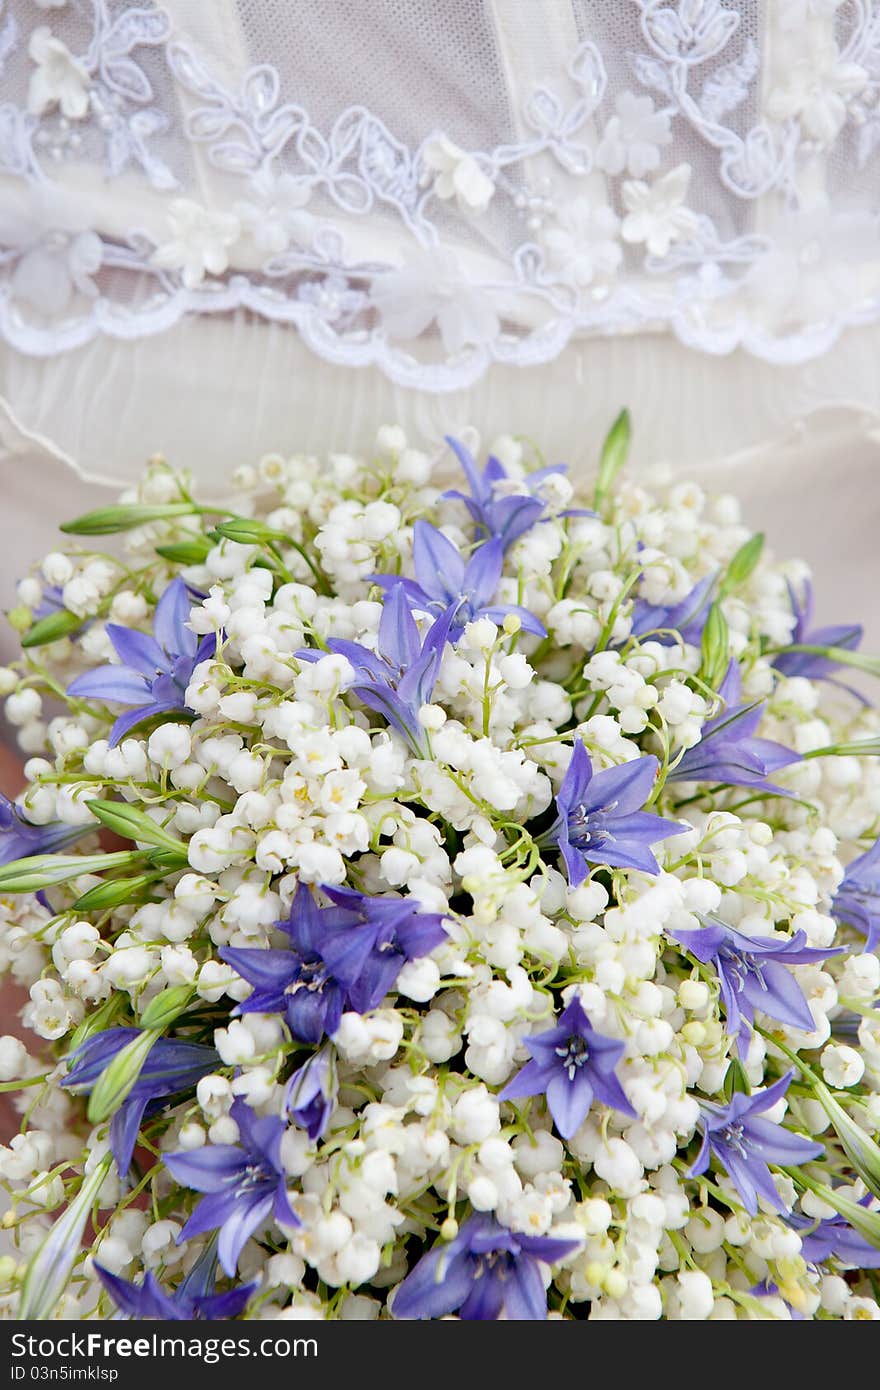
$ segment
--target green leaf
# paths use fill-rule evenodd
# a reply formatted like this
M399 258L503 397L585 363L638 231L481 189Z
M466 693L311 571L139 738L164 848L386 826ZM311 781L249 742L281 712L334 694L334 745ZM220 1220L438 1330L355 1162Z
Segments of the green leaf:
M809 1078L815 1098L823 1108L852 1166L873 1194L880 1199L880 1147L851 1117L816 1074L811 1072Z
M815 1071L811 1068L775 1034L766 1032L764 1036L793 1063L814 1098L824 1110L852 1166L875 1196L880 1197L880 1147L852 1118L836 1099L828 1087Z
M46 1320L51 1316L66 1287L74 1266L82 1255L82 1238L89 1215L98 1198L112 1161L108 1154L85 1179L78 1193L63 1213L53 1224L41 1245L29 1262L22 1284L17 1317L23 1320Z
M181 869L188 865L188 855L186 849L181 850L177 849L153 848L147 852L151 864L167 873Z
M89 1095L87 1110L87 1117L90 1123L96 1124L108 1119L118 1110L135 1085L149 1053L161 1035L161 1029L146 1029L124 1046L113 1058L97 1079Z
M164 989L150 1001L140 1017L140 1027L147 1029L154 1029L164 1032L168 1027L185 1009L194 995L194 986L184 984Z
M207 557L211 549L211 542L205 537L199 537L192 540L169 544L155 547L156 553L162 558L174 564L187 565L201 564Z
M201 509L189 502L155 505L139 504L98 509L61 525L61 531L68 534L93 536L113 534L131 529L153 521L170 519L199 513Z
M118 993L112 993L107 1000L91 1013L87 1015L72 1035L69 1044L69 1049L71 1053L90 1037L99 1032L103 1031L112 1025L123 1008L126 1001L123 995Z
M757 533L744 543L732 558L722 579L719 592L720 597L725 597L743 584L750 576L759 562L764 546L765 538L763 533Z
M29 856L0 867L0 894L35 892L86 874L93 874L143 863L143 855L136 851L123 851L114 853L90 855L45 855Z
M63 609L50 614L34 623L22 637L21 644L23 648L33 648L59 640L81 628L84 620L68 610Z
M880 676L880 657L873 656L841 647L817 645L806 643L795 643L783 649L783 653L804 653L828 658L836 664L854 668L875 676Z
M805 752L802 756L805 760L807 759L825 756L875 756L880 755L880 738L874 738L829 745Z
M604 442L601 453L597 480L594 496L594 509L600 510L625 463L628 455L631 437L631 423L628 410L623 409L617 417Z
M288 543L289 539L286 533L270 528L258 521L248 518L233 517L218 524L214 529L214 535L245 545L259 545L269 543Z
M736 1058L731 1058L724 1080L723 1091L725 1098L729 1103L735 1093L741 1093L747 1095L751 1095L751 1087L746 1073L740 1061Z
M158 871L127 877L112 879L96 885L80 896L72 906L72 910L84 914L109 910L120 906L142 902L147 889L165 877L165 870Z
M143 811L126 802L95 799L87 803L92 814L107 828L125 838L144 844L148 844L180 856L186 861L187 851L184 843L159 825Z
M700 675L711 688L715 689L720 685L729 664L729 631L727 623L719 603L714 601L709 608L701 639L701 660Z
M304 545L282 531L273 529L258 521L248 518L232 517L219 523L211 534L215 538L224 538L242 544L267 547L270 552L268 556L256 558L254 564L260 563L285 576L286 572L274 553L276 548L291 549L297 553L309 568L314 578L316 588L323 594L329 594L331 590L326 578Z

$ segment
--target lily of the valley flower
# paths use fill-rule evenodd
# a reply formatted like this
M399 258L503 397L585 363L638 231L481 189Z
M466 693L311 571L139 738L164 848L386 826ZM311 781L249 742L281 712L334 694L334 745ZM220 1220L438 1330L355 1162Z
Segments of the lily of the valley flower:
M750 1287L749 1293L758 1298L777 1299L788 1309L791 1320L805 1320L805 1315L791 1306L789 1302L782 1297L782 1291L778 1284L768 1278Z
M188 587L182 579L176 578L168 585L155 608L153 636L115 624L107 624L106 631L122 664L101 666L76 678L68 688L68 694L77 698L95 699L134 707L116 719L110 734L110 745L115 745L136 726L156 715L185 709L186 688L196 666L213 655L217 637L212 633L199 639L188 625L192 605Z
M587 876L590 864L635 869L651 874L659 874L659 866L650 848L653 843L685 832L688 827L642 810L652 790L658 771L658 760L650 755L595 773L583 741L577 738L568 770L555 801L560 816L548 834L558 845L566 865L570 883L577 888Z
M682 780L751 787L766 793L786 795L785 790L769 781L769 774L801 759L801 755L776 742L754 736L764 710L763 702L741 703L741 681L739 667L732 660L719 692L725 703L724 712L703 724L701 741L687 750L667 776L667 780Z
M33 610L32 617L35 622L59 612L66 611L64 602L62 586L57 585L43 584L42 595L39 605Z
M508 1320L545 1320L547 1312L546 1285L541 1265L556 1263L579 1248L581 1241L550 1236L531 1236L508 1230L492 1216L471 1216L451 1242L440 1241L421 1260L396 1290L392 1311L396 1319L437 1319L457 1310L461 1320L497 1320L503 1313Z
M579 1000L575 999L566 1007L554 1027L544 1032L527 1037L522 1041L533 1057L498 1095L502 1102L543 1093L559 1134L566 1140L575 1134L587 1116L594 1099L631 1117L635 1115L617 1077L616 1068L625 1051L625 1043L594 1032Z
M691 1171L691 1176L698 1176L708 1169L710 1157L714 1157L728 1175L750 1215L757 1214L759 1196L778 1213L789 1210L779 1195L768 1165L794 1166L821 1156L824 1151L823 1146L793 1133L786 1128L763 1117L762 1112L770 1109L785 1095L794 1074L791 1070L771 1086L751 1096L736 1092L726 1107L705 1100L702 1104L699 1125L703 1138L701 1149Z
M507 617L517 617L524 631L543 637L547 635L543 625L530 611L516 604L495 604L494 599L502 574L504 558L504 543L495 537L478 546L467 561L449 539L428 522L419 519L414 526L413 557L416 580L402 579L399 575L379 574L370 577L386 592L400 587L411 605L426 612L441 614L451 608L454 617L448 638L454 642L467 623L486 616L500 626Z
M271 1220L296 1229L301 1223L290 1203L284 1167L281 1160L281 1142L286 1126L275 1116L258 1117L240 1097L232 1104L230 1113L239 1130L239 1144L206 1145L195 1150L164 1154L164 1162L175 1181L204 1195L180 1233L179 1243L210 1231L219 1231L217 1250L221 1266L230 1278L235 1276L239 1256L248 1238Z

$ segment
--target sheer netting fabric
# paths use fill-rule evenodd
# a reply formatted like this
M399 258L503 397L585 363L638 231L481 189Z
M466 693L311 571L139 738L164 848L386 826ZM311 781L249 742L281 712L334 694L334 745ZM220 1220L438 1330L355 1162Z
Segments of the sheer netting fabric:
M374 364L395 382L436 392L474 383L493 361L529 365L553 360L573 337L666 329L688 346L717 355L739 348L773 364L797 363L824 353L847 326L875 322L880 314L880 5L864 0L444 0L172 0L0 0L0 333L15 350L36 356L63 353L99 335L125 340L166 330L184 315L240 310L290 326L320 358L351 366Z

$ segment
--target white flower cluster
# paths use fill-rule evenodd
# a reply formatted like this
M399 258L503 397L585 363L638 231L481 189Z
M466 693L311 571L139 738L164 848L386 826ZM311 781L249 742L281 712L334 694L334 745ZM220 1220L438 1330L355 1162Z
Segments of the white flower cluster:
M551 1317L621 1319L880 1318L870 1268L880 1265L880 1024L878 1020L880 885L869 860L880 817L880 720L837 682L858 641L811 653L797 598L809 580L803 565L771 563L741 523L736 502L683 484L659 493L601 474L593 511L559 470L536 475L520 442L496 440L494 473L473 471L469 510L397 428L383 429L372 457L269 457L237 474L239 516L205 512L161 461L119 507L82 520L82 535L125 532L125 556L53 552L19 588L23 659L0 674L6 714L28 756L25 792L0 810L0 967L29 994L22 1015L35 1047L0 1038L0 1079L22 1083L23 1130L0 1154L11 1251L0 1260L0 1303L26 1314L46 1232L86 1177L103 1174L92 1246L72 1251L56 1310L63 1318L113 1315L112 1275L137 1292L150 1270L171 1298L217 1236L184 1229L197 1203L220 1200L184 1178L218 1146L238 1146L246 1176L226 1190L247 1207L250 1182L278 1186L232 1253L219 1206L219 1294L247 1286L235 1311L251 1317L488 1316L419 1292L419 1269L438 1245L459 1260L474 1229L502 1261L538 1269ZM146 1107L130 1168L121 1162L104 1080L124 1062ZM479 171L461 171L438 143L442 196L477 197ZM154 1090L145 1040L170 1049L179 1084ZM652 160L612 143L635 117L623 109L606 157L640 176ZM461 558L461 577L435 563L445 540ZM494 1264L472 1259L472 1279L492 1282ZM626 788L647 777L647 793L630 806ZM273 1126L273 1146L260 1150L258 1124ZM172 621L163 595L186 597Z

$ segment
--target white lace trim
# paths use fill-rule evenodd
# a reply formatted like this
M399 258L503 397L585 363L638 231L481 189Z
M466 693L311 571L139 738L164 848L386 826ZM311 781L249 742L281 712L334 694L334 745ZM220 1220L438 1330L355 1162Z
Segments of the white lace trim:
M161 6L96 0L47 7L25 0L0 0L0 83L18 98L0 106L0 335L21 352L39 356L72 350L100 333L124 340L164 331L188 313L249 312L293 326L320 357L349 366L374 364L397 382L443 392L472 384L492 361L528 365L556 357L572 336L667 329L689 346L718 355L740 347L773 363L795 363L826 351L846 326L879 320L880 4L869 0L774 0L765 30L754 31L755 4L718 0L635 0L630 7L638 46L608 53L573 31L567 60L542 76L515 82L517 136L486 150L467 150L433 127L413 149L364 106L351 105L321 130L267 62L250 66L234 88ZM517 68L517 23L501 5L495 18L508 67ZM188 161L211 173L196 200Z

